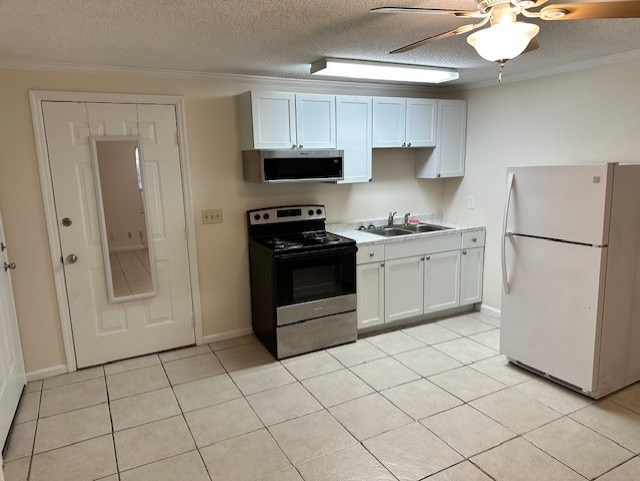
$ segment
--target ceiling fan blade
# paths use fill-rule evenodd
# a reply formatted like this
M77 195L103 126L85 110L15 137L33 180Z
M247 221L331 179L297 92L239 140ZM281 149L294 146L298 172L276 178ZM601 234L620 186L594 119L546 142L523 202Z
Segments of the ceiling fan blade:
M545 20L568 20L591 19L622 18L640 18L640 1L612 1L610 2L599 2L582 4L580 3L572 3L556 4L545 7L540 11L541 17ZM561 12L565 15L553 15L557 12Z
M541 47L540 46L540 45L536 39L534 38L535 39L531 39L531 40L525 49L522 53L523 54L536 50Z
M380 7L369 10L370 12L379 13L407 13L430 14L452 15L454 16L463 17L482 18L488 15L476 10L460 10L438 9L430 8L408 7Z
M429 37L405 46L397 49L390 52L390 54L402 53L416 48L432 42L457 35L466 33L485 25L489 21L489 17L488 17L478 23L474 24L467 24L434 36Z

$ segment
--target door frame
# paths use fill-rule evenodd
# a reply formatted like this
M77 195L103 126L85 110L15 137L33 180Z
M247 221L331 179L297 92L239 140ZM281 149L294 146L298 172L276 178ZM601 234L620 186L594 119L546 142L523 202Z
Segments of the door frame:
M153 104L170 105L175 107L178 136L178 146L183 194L192 299L193 323L196 344L204 344L201 309L194 214L189 159L187 146L186 123L184 98L180 96L75 92L30 90L29 93L38 164L55 286L68 372L75 371L77 367L66 283L63 268L60 258L62 251L56 214L50 163L46 140L42 102L49 101L136 104Z

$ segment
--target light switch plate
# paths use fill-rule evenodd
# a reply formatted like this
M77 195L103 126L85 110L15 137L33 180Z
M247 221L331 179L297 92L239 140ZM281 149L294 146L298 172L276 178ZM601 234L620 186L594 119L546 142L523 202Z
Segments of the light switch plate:
M222 209L206 209L201 211L202 219L202 224L211 224L222 223Z
M473 194L469 194L468 196L467 203L467 208L470 209L474 209L475 207L475 197Z

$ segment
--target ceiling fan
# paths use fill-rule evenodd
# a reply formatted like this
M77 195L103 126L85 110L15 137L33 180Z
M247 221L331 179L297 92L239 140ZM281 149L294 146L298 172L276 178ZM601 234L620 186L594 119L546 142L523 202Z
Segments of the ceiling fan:
M627 18L640 18L640 1L616 1L585 3L562 3L549 5L536 10L550 0L477 0L477 10L460 10L412 7L386 7L374 8L370 12L383 13L408 13L448 15L479 20L475 23L466 24L451 30L426 38L391 51L391 54L406 52L429 43L476 30L488 24L491 26L480 30L468 36L467 42L474 47L480 56L488 60L499 62L502 70L506 61L519 55L539 48L539 44L534 38L539 30L539 25L517 21L518 14L528 18L558 21L588 19Z

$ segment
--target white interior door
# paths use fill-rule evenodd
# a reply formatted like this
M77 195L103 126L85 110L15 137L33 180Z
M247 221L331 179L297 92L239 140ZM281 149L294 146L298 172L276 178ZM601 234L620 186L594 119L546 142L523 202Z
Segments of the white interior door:
M0 261L0 452L5 442L25 383L25 375L12 288L9 274L11 270L4 267L10 263L8 256L1 216L0 217L0 240L1 244Z
M54 102L46 101L42 104L60 242L62 250L59 268L64 270L77 365L83 367L194 343L193 313L179 153L177 144L175 111L174 106L101 103ZM153 245L158 292L156 296L144 299L109 304L108 300L89 141L90 135L139 135L143 142L146 205L151 221L150 241ZM73 253L78 261L72 264L65 259ZM63 218L71 219L71 225L63 225Z

